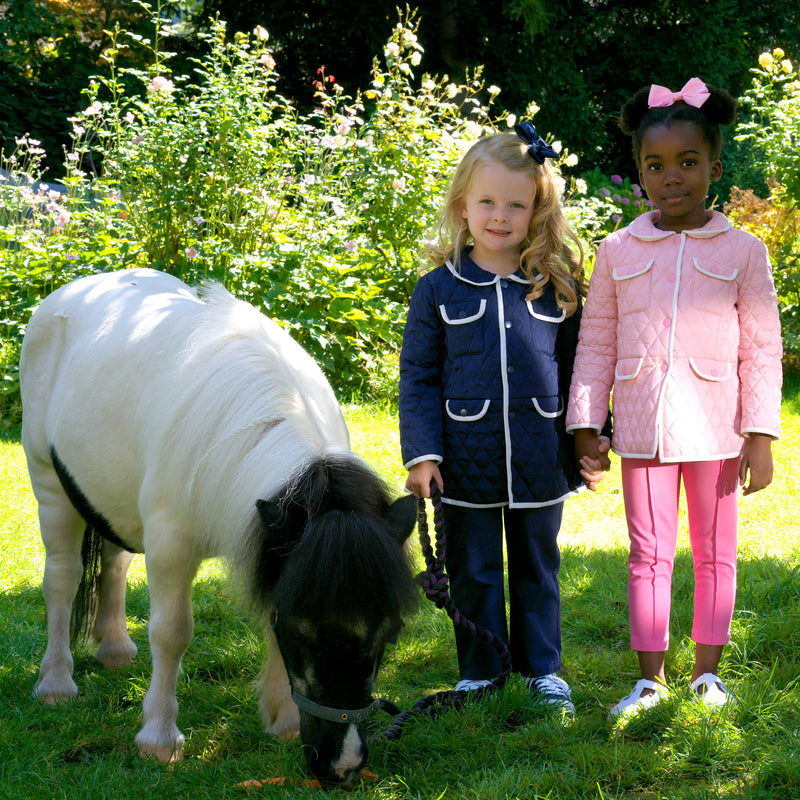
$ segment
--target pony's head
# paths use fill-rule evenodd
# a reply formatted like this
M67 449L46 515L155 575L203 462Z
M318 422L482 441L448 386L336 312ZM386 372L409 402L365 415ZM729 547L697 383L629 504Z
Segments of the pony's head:
M372 706L375 682L386 644L399 631L403 614L411 608L417 596L404 543L413 529L416 517L416 499L410 495L391 503L386 490L373 471L349 455L317 460L296 476L276 499L257 503L264 535L256 587L273 610L272 625L300 713L300 736L310 768L321 781L344 784L364 765L368 751L364 722Z

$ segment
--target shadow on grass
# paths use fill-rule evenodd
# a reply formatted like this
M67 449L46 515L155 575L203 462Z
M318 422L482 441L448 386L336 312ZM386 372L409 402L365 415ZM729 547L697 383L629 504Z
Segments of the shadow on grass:
M88 647L77 648L75 678L81 690L80 701L56 708L43 708L30 698L45 645L44 606L40 588L25 586L0 595L0 715L6 722L0 736L11 755L3 772L14 785L22 785L31 768L49 787L80 787L90 771L111 780L150 786L157 795L209 797L213 780L217 792L241 780L279 775L306 777L300 743L278 741L263 734L253 682L260 668L263 648L260 636L223 578L198 579L194 591L195 637L185 656L178 687L179 725L187 735L186 760L177 768L139 759L132 741L141 724L141 703L151 675L146 631L149 602L145 584L135 583L128 590L129 627L140 652L131 667L111 672L98 665ZM460 716L414 721L399 741L376 744L368 765L390 780L399 775L426 796L437 796L479 774L491 783L503 771L492 763L492 753L499 747L508 766L518 763L557 782L559 773L575 787L574 797L591 797L597 778L589 765L585 776L574 758L584 748L612 747L605 709L635 680L635 661L629 649L626 589L627 551L564 549L562 570L563 624L566 664L578 712L576 724L566 731L557 727L514 686L498 706L484 703ZM723 668L740 690L778 696L795 677L800 647L800 567L775 558L743 559L739 566L739 591L732 646L727 648ZM432 691L451 685L457 677L451 626L446 614L424 599L395 646L389 648L375 693L399 700L404 709ZM676 560L672 622L674 648L680 649L692 630L692 580L690 554L680 551ZM651 763L660 735L628 737L626 753ZM26 797L63 796L43 791ZM374 721L381 731L389 717ZM671 649L670 662L682 657Z

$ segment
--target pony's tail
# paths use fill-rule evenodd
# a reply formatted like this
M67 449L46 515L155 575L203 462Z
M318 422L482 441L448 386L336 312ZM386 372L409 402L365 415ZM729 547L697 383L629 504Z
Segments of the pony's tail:
M97 591L99 580L103 536L88 522L83 537L81 552L82 570L81 580L73 603L70 630L70 640L73 645L82 641L88 637L91 632L95 616L97 601Z

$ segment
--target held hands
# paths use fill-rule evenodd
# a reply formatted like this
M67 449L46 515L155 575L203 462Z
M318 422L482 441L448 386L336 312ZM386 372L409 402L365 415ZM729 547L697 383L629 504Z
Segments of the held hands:
M420 462L412 466L409 470L407 480L405 485L408 490L420 497L426 498L431 496L430 486L432 481L435 481L440 491L443 491L443 483L440 471L436 462L428 460Z
M773 462L771 449L772 439L769 435L753 433L746 439L743 450L739 470L739 478L740 484L743 488L743 495L748 495L763 489L771 483L773 478Z
M592 491L596 491L603 477L603 472L610 470L610 459L608 455L610 448L610 443L606 437L600 438L593 429L579 429L574 431L575 448L576 458L580 466L580 473L586 486Z

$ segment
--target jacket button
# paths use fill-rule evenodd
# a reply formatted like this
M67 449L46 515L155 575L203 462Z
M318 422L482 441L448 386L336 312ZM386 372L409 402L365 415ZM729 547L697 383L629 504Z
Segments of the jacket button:
M678 234L673 237L673 243L677 245L680 244L681 240L681 235Z
M466 416L467 414L467 410L466 408L462 408L460 411L460 415L462 416Z
M458 313L459 318L465 318L466 316L466 312L462 310Z
M512 328L512 322L510 321L506 321L505 324L505 328L508 329Z
M670 326L671 322L671 320L667 318L663 320L663 325L665 328Z
M675 274L670 274L668 277L668 282L673 283L676 281L676 277Z
M512 366L508 366L507 371L510 374L514 372L514 367Z
M506 288L508 285L508 281L505 279L501 279L500 283L503 288Z

